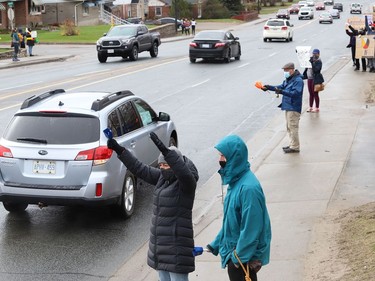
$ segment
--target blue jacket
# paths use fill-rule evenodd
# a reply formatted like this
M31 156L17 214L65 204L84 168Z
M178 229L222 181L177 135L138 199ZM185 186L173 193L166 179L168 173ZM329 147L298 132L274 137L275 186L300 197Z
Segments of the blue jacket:
M235 250L241 261L245 263L249 261L258 260L264 265L269 263L270 252L271 230L270 221L262 188L257 178L250 170L250 164L248 161L248 153L246 145L239 136L231 135L226 137L215 146L225 157L227 161L225 167L218 170L221 176L224 184L229 184L226 196L224 202L224 214L222 227L215 240L208 245L214 255L220 254L223 268L227 265L230 258L234 264L239 264L233 252Z
M281 89L282 98L282 102L280 106L282 110L289 111L295 111L301 113L302 107L302 99L304 86L303 77L298 70L295 70L294 74L290 77L283 81L282 85L275 86L271 86L267 85L268 89L274 92L276 88Z

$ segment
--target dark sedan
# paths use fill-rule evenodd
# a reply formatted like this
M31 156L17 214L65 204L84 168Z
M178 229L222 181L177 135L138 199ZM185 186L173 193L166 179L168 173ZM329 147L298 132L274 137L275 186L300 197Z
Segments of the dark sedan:
M276 14L276 18L279 18L290 19L290 12L286 9L279 9L277 13Z
M216 30L208 30L199 32L194 38L189 47L189 57L191 63L195 63L197 58L208 59L223 59L228 64L233 56L236 60L240 60L241 52L241 46L238 37L234 37L234 36L230 31Z

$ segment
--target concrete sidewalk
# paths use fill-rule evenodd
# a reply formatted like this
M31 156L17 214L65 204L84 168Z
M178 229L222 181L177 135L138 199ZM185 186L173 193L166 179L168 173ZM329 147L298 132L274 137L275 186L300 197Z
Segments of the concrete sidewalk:
M282 112L252 139L248 141L249 155L253 170L262 184L266 197L271 219L273 236L271 250L271 263L261 269L258 279L271 281L282 280L294 281L309 280L304 275L305 261L314 226L330 206L348 207L367 203L375 200L374 177L371 163L375 163L375 153L373 148L375 144L375 106L365 103L365 93L372 87L375 77L373 73L354 72L350 59L343 58L324 75L327 81L325 91L321 93L321 113L306 113L307 88L304 93L304 111L301 118L300 126L301 154L284 154L281 148L289 142L286 133L284 116ZM194 218L195 244L203 247L213 240L221 227L222 211L220 178L215 174L197 193L193 212ZM146 259L148 247L147 243L109 280L114 281L124 280L151 281L158 280L156 272L147 266ZM226 270L220 269L220 259L208 253L196 257L196 271L190 274L190 281L209 280L224 281L228 280Z

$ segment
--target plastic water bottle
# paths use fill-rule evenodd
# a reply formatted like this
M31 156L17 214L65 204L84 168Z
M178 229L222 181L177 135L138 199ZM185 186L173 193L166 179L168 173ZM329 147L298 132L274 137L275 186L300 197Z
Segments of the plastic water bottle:
M203 247L194 247L193 252L192 250L193 256L197 256L202 254L203 252Z

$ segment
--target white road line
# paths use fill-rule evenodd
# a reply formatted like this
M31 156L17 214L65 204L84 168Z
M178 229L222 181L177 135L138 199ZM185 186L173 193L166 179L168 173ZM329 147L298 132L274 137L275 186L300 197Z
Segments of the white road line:
M267 56L270 57L274 56L278 53L275 52L273 53L272 53L269 55Z
M201 85L209 81L210 81L210 79L206 79L208 80L205 80L201 82L191 86L193 88Z
M245 67L246 66L250 64L251 63L247 63L243 64L237 67L240 68Z
M36 84L43 82L44 81L39 81L35 82L26 84L19 85L11 87L5 88L0 89L0 91L6 90L13 89L26 86Z

